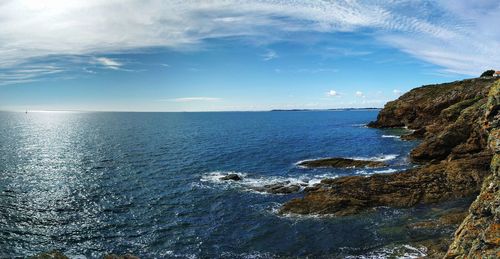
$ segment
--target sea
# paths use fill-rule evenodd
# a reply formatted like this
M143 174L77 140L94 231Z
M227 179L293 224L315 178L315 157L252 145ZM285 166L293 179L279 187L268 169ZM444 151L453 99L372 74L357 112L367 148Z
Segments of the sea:
M146 258L416 258L426 254L426 248L414 244L418 240L451 235L455 229L432 231L417 231L406 226L420 218L439 217L439 212L457 204L449 203L405 209L381 207L354 216L280 215L278 211L281 205L293 198L303 197L304 193L270 194L255 191L255 187L286 181L308 187L324 179L355 175L364 177L374 174L392 173L413 167L407 156L418 141L402 141L399 137L409 131L403 129L372 129L364 125L376 119L378 110L327 111L210 112L148 113L106 112L0 112L0 258L24 257L57 249L72 258L101 258L106 254L131 254ZM390 167L374 169L358 168L339 169L325 168L313 169L296 166L301 160L340 157L385 161ZM221 181L220 177L234 172L242 177L242 181Z

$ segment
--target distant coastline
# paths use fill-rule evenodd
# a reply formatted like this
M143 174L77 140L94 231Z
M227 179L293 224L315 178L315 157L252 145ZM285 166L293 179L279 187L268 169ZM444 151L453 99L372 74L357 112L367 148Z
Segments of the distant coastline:
M376 110L380 110L383 108L335 108L331 109L274 109L269 111L272 112L300 112L319 111L359 111Z

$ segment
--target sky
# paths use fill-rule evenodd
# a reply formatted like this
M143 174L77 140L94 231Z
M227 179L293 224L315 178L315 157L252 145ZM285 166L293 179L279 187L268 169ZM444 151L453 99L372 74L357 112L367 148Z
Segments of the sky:
M312 0L206 0L202 1L148 0L1 0L0 8L0 110L167 111L246 111L280 109L316 109L380 107L415 87L476 77L488 69L500 69L500 1L496 0L365 0L316 1Z

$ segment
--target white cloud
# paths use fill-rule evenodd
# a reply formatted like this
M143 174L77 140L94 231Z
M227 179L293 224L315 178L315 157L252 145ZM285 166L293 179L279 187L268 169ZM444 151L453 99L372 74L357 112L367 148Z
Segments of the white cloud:
M331 97L336 96L340 96L340 95L337 91L333 90L329 90L326 94L326 95Z
M19 67L15 69L4 69L0 70L0 85L5 85L19 83L25 83L30 82L39 81L41 77L50 75L52 76L66 72L63 68L58 66L41 64L34 64L32 65L27 65Z
M358 91L355 92L356 97L364 97L366 96L362 93L364 92Z
M264 61L267 61L277 58L278 56L276 52L272 50L268 50L265 54L262 55Z
M121 69L119 68L123 66L123 63L117 61L110 58L104 57L98 57L94 59L97 61L96 62L105 67L111 69L116 70Z
M198 48L208 39L231 37L249 41L261 46L278 41L302 41L293 32L348 32L370 28L375 39L386 43L425 61L441 66L448 72L476 75L486 69L500 64L500 31L496 25L500 23L500 2L495 0L473 1L442 0L438 2L423 0L383 1L359 0L319 1L305 0L286 1L272 0L248 1L240 0L186 1L138 0L117 0L101 1L97 0L75 1L51 0L5 0L0 2L0 68L12 67L37 58L58 55L70 56L75 55L93 56L128 51L139 51L144 48L163 47L179 50ZM370 52L353 50L344 55L366 55ZM276 52L270 51L263 58L269 60L277 57ZM111 70L121 67L110 65Z
M181 98L167 99L167 101L180 102L193 102L197 101L212 102L223 100L221 98L209 97L185 97Z
M394 89L393 92L394 94L399 96L400 95L402 94L402 91L398 89Z

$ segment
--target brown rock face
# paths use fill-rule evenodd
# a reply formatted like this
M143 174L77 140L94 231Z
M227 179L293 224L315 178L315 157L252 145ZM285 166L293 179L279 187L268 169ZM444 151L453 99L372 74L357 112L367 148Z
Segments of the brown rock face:
M344 158L328 158L324 159L312 160L303 161L297 165L312 168L329 167L340 168L363 167L370 167L375 168L387 166L384 162L378 161L373 161L359 160Z
M489 131L489 148L494 154L491 164L491 175L485 179L480 193L469 209L469 214L457 230L453 241L449 248L446 258L500 258L500 158L500 80L491 88L486 107L486 114L484 122L484 128Z

